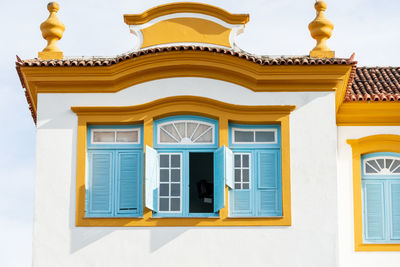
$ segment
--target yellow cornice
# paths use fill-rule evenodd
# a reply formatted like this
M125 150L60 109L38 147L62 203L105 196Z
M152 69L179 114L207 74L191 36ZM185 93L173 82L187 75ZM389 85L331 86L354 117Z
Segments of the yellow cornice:
M176 96L159 99L143 104L132 106L116 106L84 107L71 107L71 110L79 116L90 115L97 115L124 114L126 115L153 110L156 105L159 108L166 107L170 107L172 102L175 105L199 105L211 107L215 109L227 111L235 110L236 112L256 114L260 113L273 115L271 114L287 115L295 109L295 106L286 105L282 106L250 106L231 104L208 98L188 95L186 96ZM206 116L211 116L208 114L202 114Z
M146 11L140 14L125 14L124 19L125 23L129 25L138 25L146 23L156 18L166 15L178 13L198 13L218 18L228 23L233 24L246 24L249 20L249 14L232 14L228 12L223 9L210 5L201 3L185 2L179 2L177 3L173 3L157 6Z
M230 55L213 53L206 51L173 51L143 55L108 66L51 67L43 67L21 66L19 70L36 112L37 93L114 93L131 86L141 83L164 78L183 77L201 77L215 79L237 84L257 92L277 92L281 91L292 92L315 91L332 91L343 92L347 84L348 75L353 65L263 65Z
M340 107L337 113L336 117L338 126L381 126L400 125L400 102L344 102Z

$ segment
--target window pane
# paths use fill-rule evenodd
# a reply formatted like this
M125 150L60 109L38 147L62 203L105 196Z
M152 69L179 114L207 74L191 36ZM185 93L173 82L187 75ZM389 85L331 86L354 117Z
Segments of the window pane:
M384 167L384 160L382 159L378 159L375 161L377 161L381 169L385 168Z
M180 198L171 198L171 211L180 211Z
M178 143L178 141L169 136L165 131L161 130L160 131L160 142L163 143Z
M392 165L390 169L390 171L394 172L393 171L400 165L400 160L395 160Z
M379 167L375 160L371 160L366 162L368 163L374 168L378 171L380 171L381 168Z
M377 171L375 170L367 164L366 165L366 173L377 173Z
M160 181L163 182L169 182L169 170L167 169L160 169Z
M196 128L198 124L199 123L195 123L189 122L187 124L187 137L189 138L193 135L194 131Z
M239 169L235 169L235 182L240 182L241 180L241 170Z
M179 133L182 138L185 137L186 137L185 132L185 122L177 122L179 123L175 123L175 126Z
M169 196L169 184L160 184L160 196Z
M202 134L210 128L210 126L202 124L199 125L199 126L193 135L193 136L191 140L194 141Z
M180 138L172 123L170 124L168 124L161 127L163 129L167 132L175 139L178 141L180 141Z
M241 155L234 155L234 167L241 167Z
M180 196L180 184L171 184L171 196Z
M176 168L174 167L178 167L179 169L180 165L180 155L171 155L171 167Z
M243 189L249 189L249 183L243 183Z
M117 131L117 137L116 141L119 142L134 142L134 143L138 142L138 131Z
M256 134L256 142L274 142L275 140L275 133L272 131L256 131L255 136Z
M174 182L180 182L180 170L178 169L172 169L171 172L171 181Z
M160 167L163 168L168 168L169 166L169 155L160 155Z
M249 180L249 169L245 169L241 170L243 171L243 182L248 182Z
M169 211L169 198L160 198L160 205L159 210L162 211Z
M235 189L241 189L241 184L239 183L235 183Z
M389 168L391 165L393 161L393 159L386 159L386 168Z
M234 133L234 138L235 142L254 142L254 132L252 131L245 131L235 130Z
M242 161L243 167L249 167L249 155L244 154L243 156L242 154L242 160L243 162Z
M201 136L196 140L196 143L212 143L213 139L212 141L212 132L213 132L210 128L208 131Z
M93 141L96 142L115 142L115 132L113 131L94 131L93 134Z

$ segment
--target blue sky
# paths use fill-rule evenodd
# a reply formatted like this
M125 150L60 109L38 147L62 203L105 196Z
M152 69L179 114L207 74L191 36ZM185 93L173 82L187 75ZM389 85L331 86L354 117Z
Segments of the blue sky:
M2 0L0 7L0 59L0 218L0 266L30 266L33 219L35 142L35 126L30 115L23 91L15 70L15 55L17 54L23 59L34 58L45 46L45 42L42 38L39 26L48 16L46 5L48 1L36 0ZM396 0L331 0L327 0L328 7L326 15L335 25L332 37L328 42L329 47L336 51L337 57L349 57L354 51L360 66L400 66L400 17L397 13L400 9L400 1ZM66 56L110 56L132 50L134 39L123 21L122 14L140 13L156 5L174 1L134 0L71 0L65 1L59 0L60 8L58 16L67 27L59 46ZM244 33L238 37L237 43L240 48L253 53L268 55L307 55L315 44L308 31L308 23L315 17L314 0L221 0L203 2L221 7L232 13L250 13L250 21L246 26Z

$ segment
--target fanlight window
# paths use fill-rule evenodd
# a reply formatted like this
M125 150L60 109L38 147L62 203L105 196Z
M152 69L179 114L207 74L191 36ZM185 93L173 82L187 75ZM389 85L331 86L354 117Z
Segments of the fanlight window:
M400 175L400 158L396 157L378 157L374 158L371 158L364 160L364 173L368 175Z
M158 142L162 144L214 144L214 125L205 122L184 120L177 121L169 122L159 125L158 130Z

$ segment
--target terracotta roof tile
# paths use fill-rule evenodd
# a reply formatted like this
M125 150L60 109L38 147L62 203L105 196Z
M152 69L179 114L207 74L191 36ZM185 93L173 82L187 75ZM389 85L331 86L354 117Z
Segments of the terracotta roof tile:
M350 80L344 100L345 102L358 101L400 101L400 67L357 67L355 71L354 79Z
M91 57L71 58L67 58L60 60L43 60L37 59L23 60L20 62L16 62L17 66L31 66L33 67L44 66L107 66L116 64L119 62L144 55L172 51L183 51L187 50L198 51L205 51L230 55L248 60L261 65L326 65L333 64L346 65L352 64L356 63L352 60L340 58L328 58L322 59L316 58L312 58L308 56L298 56L288 57L282 56L278 57L262 56L255 55L244 51L239 51L227 48L220 48L208 46L171 46L167 47L159 47L130 52L113 57Z

